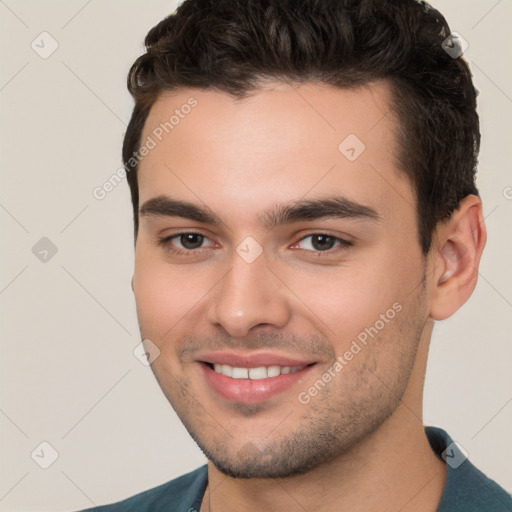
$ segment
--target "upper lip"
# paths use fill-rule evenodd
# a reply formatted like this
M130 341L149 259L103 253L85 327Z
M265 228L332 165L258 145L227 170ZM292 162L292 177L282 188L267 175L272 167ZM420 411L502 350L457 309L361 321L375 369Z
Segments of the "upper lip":
M196 361L215 364L226 364L235 367L246 368L250 368L262 366L285 366L296 367L303 366L315 363L315 361L302 359L295 357L277 353L267 352L240 353L224 351L217 351L213 352L205 352L197 355Z

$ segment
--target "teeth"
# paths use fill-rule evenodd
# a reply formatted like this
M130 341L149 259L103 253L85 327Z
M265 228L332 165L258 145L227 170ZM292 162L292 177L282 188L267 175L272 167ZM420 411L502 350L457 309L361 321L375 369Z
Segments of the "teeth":
M227 376L231 377L232 375L232 367L228 365L221 365L221 373Z
M306 365L297 367L283 366L279 366L275 365L266 367L264 366L249 368L233 367L226 364L219 364L215 363L214 368L215 372L219 373L232 378L239 379L261 380L270 377L276 377L278 376L296 372L304 368Z
M279 376L281 373L281 367L277 366L271 366L267 368L267 371L268 377L272 377Z
M249 377L249 372L247 368L243 368L235 367L233 368L232 369L232 378L239 379L248 379Z
M260 379L264 379L268 377L267 370L265 367L256 367L258 368L253 368L249 369L248 375L250 379L256 380Z

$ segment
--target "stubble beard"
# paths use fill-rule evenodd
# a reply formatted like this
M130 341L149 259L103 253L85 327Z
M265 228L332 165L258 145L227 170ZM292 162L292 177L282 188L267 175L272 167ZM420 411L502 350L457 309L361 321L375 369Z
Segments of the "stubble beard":
M400 314L392 332L384 333L381 339L370 342L379 344L380 351L400 347L397 366L383 372L380 368L379 350L373 352L348 374L345 369L307 405L291 404L287 411L283 411L282 418L275 417L275 424L286 423L285 415L292 411L296 427L290 432L278 428L276 432L286 432L273 436L264 436L243 442L229 433L229 425L222 425L212 419L209 404L205 407L189 393L189 383L184 381L177 385L166 382L165 369L153 367L155 375L163 391L189 433L208 459L224 474L234 478L249 479L254 478L267 479L286 478L307 473L344 455L376 431L392 414L398 406L407 387L425 323L424 280L423 289ZM250 417L265 412L265 405L249 405L237 404L233 410L234 416Z

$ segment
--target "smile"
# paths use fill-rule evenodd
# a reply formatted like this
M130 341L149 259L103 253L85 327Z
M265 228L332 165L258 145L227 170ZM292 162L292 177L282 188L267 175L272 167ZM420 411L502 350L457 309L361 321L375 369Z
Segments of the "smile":
M196 361L207 386L216 396L224 401L237 403L252 404L265 402L273 398L277 399L288 390L302 381L312 370L316 363L282 355L266 353L239 354L230 352L201 354Z

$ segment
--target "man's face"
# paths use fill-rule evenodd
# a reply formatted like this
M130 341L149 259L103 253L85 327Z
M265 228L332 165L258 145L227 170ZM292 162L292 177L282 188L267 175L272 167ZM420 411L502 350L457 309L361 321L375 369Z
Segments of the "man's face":
M395 125L389 110L387 85L377 84L351 91L310 83L295 89L278 83L241 101L221 92L186 89L160 97L151 110L142 137L143 144L149 136L157 143L139 166L140 218L133 285L142 337L157 346L161 353L151 365L160 386L193 438L219 469L235 477L281 477L303 472L338 456L377 429L394 412L408 385L416 352L428 315L424 262L418 240L415 199L412 186L395 165ZM211 216L194 216L191 210L168 200L190 203ZM171 131L162 138L162 127L179 110Z

